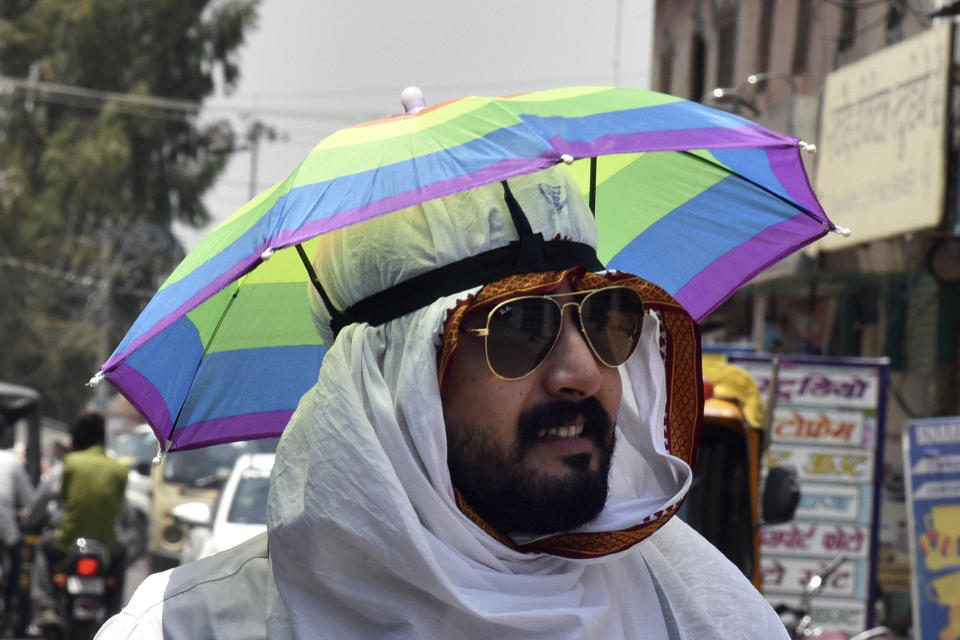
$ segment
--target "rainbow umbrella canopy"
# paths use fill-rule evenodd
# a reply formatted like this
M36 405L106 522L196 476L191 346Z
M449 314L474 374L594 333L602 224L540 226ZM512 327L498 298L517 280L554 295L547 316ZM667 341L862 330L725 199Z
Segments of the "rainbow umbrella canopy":
M634 89L583 87L536 92L499 98L468 97L407 114L341 130L319 143L289 178L256 197L204 238L161 286L100 372L145 416L166 450L189 449L218 443L280 435L303 393L314 385L325 350L313 326L307 304L307 273L296 246L312 256L311 240L323 233L425 201L566 162L594 208L599 231L598 257L606 266L635 273L665 288L699 321L755 274L834 228L811 191L800 157L800 140L769 131L735 115L663 94Z

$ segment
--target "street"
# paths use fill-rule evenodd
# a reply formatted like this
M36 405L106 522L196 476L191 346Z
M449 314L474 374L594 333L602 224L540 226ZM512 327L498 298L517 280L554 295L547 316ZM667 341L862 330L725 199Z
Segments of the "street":
M123 602L125 606L136 589L149 573L147 557L143 556L130 565L126 571L124 589Z

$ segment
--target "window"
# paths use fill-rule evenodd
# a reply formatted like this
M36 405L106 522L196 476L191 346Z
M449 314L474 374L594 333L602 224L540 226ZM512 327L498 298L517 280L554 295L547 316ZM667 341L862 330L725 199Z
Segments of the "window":
M718 17L717 24L717 85L723 87L732 87L735 83L736 47L737 30L736 19L736 9L727 11Z
M898 42L904 38L903 24L905 11L903 5L897 2L891 2L887 8L886 23L886 44L892 44Z
M671 52L666 52L660 55L659 60L658 78L657 85L657 90L664 93L669 93L672 77L672 71L673 57Z
M266 508L270 481L269 474L246 477L242 477L239 482L226 519L228 522L244 524L266 524Z
M277 437L265 439L223 444L203 448L172 452L166 455L163 472L163 480L168 483L184 485L191 487L202 487L221 486L228 476L237 458L244 453L259 453L275 451L278 441Z
M857 25L857 8L853 5L846 5L842 10L839 32L837 37L836 50L836 55L834 63L835 68L841 66L848 59L848 54L852 51L855 41Z
M673 46L670 37L666 36L663 40L663 44L658 59L657 80L656 89L661 92L666 93L670 93L671 89L673 65Z
M809 37L810 27L812 20L812 0L798 0L797 6L796 27L793 56L792 65L792 74L797 75L802 74L806 69L809 46Z
M690 87L688 96L691 100L698 101L703 97L706 90L705 83L706 49L706 44L702 34L697 33L693 36L691 44Z
M755 67L757 72L768 72L770 63L770 54L772 38L772 19L776 3L775 0L767 0L761 3L761 13L758 28L758 33L756 57L756 63ZM757 85L757 90L762 91L765 89L766 81L760 81Z

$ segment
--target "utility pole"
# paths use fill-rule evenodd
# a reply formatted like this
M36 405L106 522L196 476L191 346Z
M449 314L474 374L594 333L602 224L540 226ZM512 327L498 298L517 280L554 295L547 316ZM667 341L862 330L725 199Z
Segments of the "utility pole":
M98 301L96 314L97 318L97 353L98 363L105 363L112 351L111 333L113 306L113 280L115 276L115 269L109 266L114 259L114 228L111 224L100 229L99 264L94 273L99 273L100 278L95 296ZM102 415L106 414L110 393L107 384L98 384L93 390L94 409Z
M246 133L246 137L251 155L250 175L249 180L249 198L251 199L255 197L259 191L257 186L258 170L258 161L259 147L261 139L274 140L279 137L278 133L272 126L268 125L261 120L257 119L252 122L248 128Z

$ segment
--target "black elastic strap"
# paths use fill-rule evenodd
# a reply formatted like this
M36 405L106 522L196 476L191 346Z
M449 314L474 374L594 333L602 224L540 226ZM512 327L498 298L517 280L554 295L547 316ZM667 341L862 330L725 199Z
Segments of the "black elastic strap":
M596 218L596 189L597 167L597 158L595 156L590 158L589 171L589 186L588 201L589 209Z
M532 235L533 233L531 226L518 202L516 200L506 180L502 180L501 184L504 190L504 198L506 203L514 225L519 237L522 238L527 235Z
M312 264L306 254L301 244L297 243L296 249L300 258L306 269L309 279L320 296L328 312L331 316L331 326L334 320L338 320L346 324L342 319L342 315L335 307L320 283Z
M407 314L430 304L441 297L495 281L510 276L525 273L556 270L560 271L581 265L589 271L598 271L604 268L597 258L595 250L588 245L572 241L558 240L543 242L542 234L530 234L506 246L486 251L411 278L356 303L340 314L342 321L331 319L331 327L336 335L345 325L355 322L366 322L375 326Z
M576 266L583 266L589 271L598 271L604 268L592 247L582 243L564 240L544 241L542 233L535 233L505 179L503 180L504 198L519 238L506 246L495 248L416 276L357 302L342 312L335 309L319 282L303 249L297 244L298 251L318 292L331 316L330 326L335 336L346 326L355 322L364 322L377 326L422 308L445 296L514 275L533 272L566 270Z

